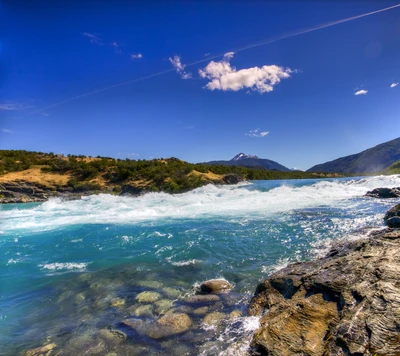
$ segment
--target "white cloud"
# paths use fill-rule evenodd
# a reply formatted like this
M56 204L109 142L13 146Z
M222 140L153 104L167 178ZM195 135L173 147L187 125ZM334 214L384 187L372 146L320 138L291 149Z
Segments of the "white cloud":
M126 156L131 157L136 157L141 156L139 154L135 153L130 153Z
M368 92L368 90L360 90L356 92L353 94L357 96L360 95L366 95Z
M4 129L4 127L1 131L5 133L9 133L10 134L14 133L14 132L8 129Z
M22 110L28 107L25 107L27 106L21 104L15 103L0 103L0 111L15 111Z
M204 57L208 57L210 54L211 53L208 53L204 54Z
M199 72L200 77L208 79L211 81L204 87L210 90L214 90L216 89L226 91L230 90L237 91L247 88L251 89L260 93L271 92L276 84L280 83L281 79L289 78L293 70L275 65L266 65L260 68L256 66L256 67L249 68L238 70L229 63L229 60L234 56L234 52L229 52L224 55L222 60L218 62L211 61L204 69L200 69Z
M88 38L89 38L90 42L93 44L101 45L103 44L101 39L97 36L93 34L85 32L84 31L83 36L84 36Z
M139 59L143 58L143 55L140 53L136 54L131 54L131 58L134 59Z
M392 83L390 86L390 88L394 88L394 87L398 86L399 83Z
M253 137L264 137L270 133L266 131L262 131L258 128L254 130L251 130L247 133L245 133L246 136Z
M170 56L169 60L174 67L177 73L180 74L182 79L188 79L192 78L192 74L190 73L188 73L184 70L186 66L185 64L182 64L179 56L175 55L172 59Z

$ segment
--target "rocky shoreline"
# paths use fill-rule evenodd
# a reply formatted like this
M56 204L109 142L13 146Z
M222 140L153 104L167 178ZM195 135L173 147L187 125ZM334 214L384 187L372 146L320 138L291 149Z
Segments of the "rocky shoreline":
M335 245L324 258L311 261L292 264L273 274L258 286L249 307L249 314L261 316L260 327L253 336L251 355L357 355L391 356L400 355L400 228L377 229L368 230L365 237L359 240L346 242ZM400 204L391 209L392 214L400 213Z
M23 180L12 180L14 181L2 182L0 184L0 204L27 203L40 202L44 202L53 197L59 197L67 200L80 199L81 197L100 193L121 195L134 196L138 196L150 192L151 190L128 184L125 184L115 191L114 187L109 187L105 186L98 190L92 190L78 191L69 186L65 185L50 186L34 182ZM210 184L221 185L228 185L237 184L243 181L242 177L241 177L236 174L230 173L222 176L221 180L211 180L206 182Z

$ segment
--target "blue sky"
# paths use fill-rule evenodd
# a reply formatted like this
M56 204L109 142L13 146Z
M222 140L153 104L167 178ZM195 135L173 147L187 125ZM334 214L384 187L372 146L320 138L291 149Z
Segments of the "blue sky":
M400 7L321 28L322 25L396 5L394 1L238 1L203 2L119 1L16 1L4 1L0 8L4 33L0 39L1 70L0 85L0 148L143 159L174 156L192 162L226 159L243 152L274 160L288 167L306 169L316 164L357 152L400 136L399 114L400 110L400 14Z

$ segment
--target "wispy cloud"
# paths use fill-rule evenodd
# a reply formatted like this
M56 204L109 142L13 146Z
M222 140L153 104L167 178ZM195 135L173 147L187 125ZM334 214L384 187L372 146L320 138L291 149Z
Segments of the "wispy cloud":
M289 68L286 68L275 65L266 65L262 67L255 67L238 70L228 62L234 57L234 52L229 52L224 55L222 60L218 62L211 61L204 69L200 69L199 72L200 77L211 80L205 87L210 90L237 91L244 89L249 89L261 93L272 92L276 84L280 83L281 79L287 79L294 71Z
M205 52L204 57L208 57L211 53L206 53Z
M177 73L180 74L181 78L184 79L188 79L192 78L192 74L191 73L187 73L185 70L186 65L181 63L180 57L176 55L172 58L170 56L169 60L174 67Z
M253 137L264 137L270 133L266 131L262 131L258 128L254 130L251 130L247 133L245 133L246 136Z
M139 59L143 58L143 57L142 53L137 53L139 54L131 54L131 58L134 59Z
M115 41L114 40L111 44L111 45L115 50L116 53L121 53L122 51L119 44Z
M2 128L4 129L1 129L2 132L10 134L13 134L14 132L8 129Z
M398 86L399 83L392 83L390 86L390 88L394 88L394 87Z
M88 38L92 44L101 45L103 45L103 43L101 39L96 35L91 33L85 32L82 35Z
M353 94L357 96L360 95L366 95L368 92L368 90L359 90Z
M27 108L29 107L23 104L17 103L0 103L0 111L16 111L23 110Z
M137 157L141 156L137 153L130 153L126 155L128 156L127 157L131 158L133 157Z

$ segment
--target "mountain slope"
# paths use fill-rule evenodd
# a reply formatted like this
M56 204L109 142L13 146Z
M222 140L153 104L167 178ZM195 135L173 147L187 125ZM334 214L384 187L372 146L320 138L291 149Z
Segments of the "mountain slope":
M400 159L400 138L398 138L393 140L383 143L359 153L339 158L335 160L313 166L306 172L325 172L348 173L370 173L382 171Z
M265 169L278 171L287 172L291 171L290 169L274 161L260 158L256 156L249 155L242 153L240 153L228 161L223 160L219 161L214 161L208 162L205 164L214 165L234 166L249 167L254 167L265 168Z

